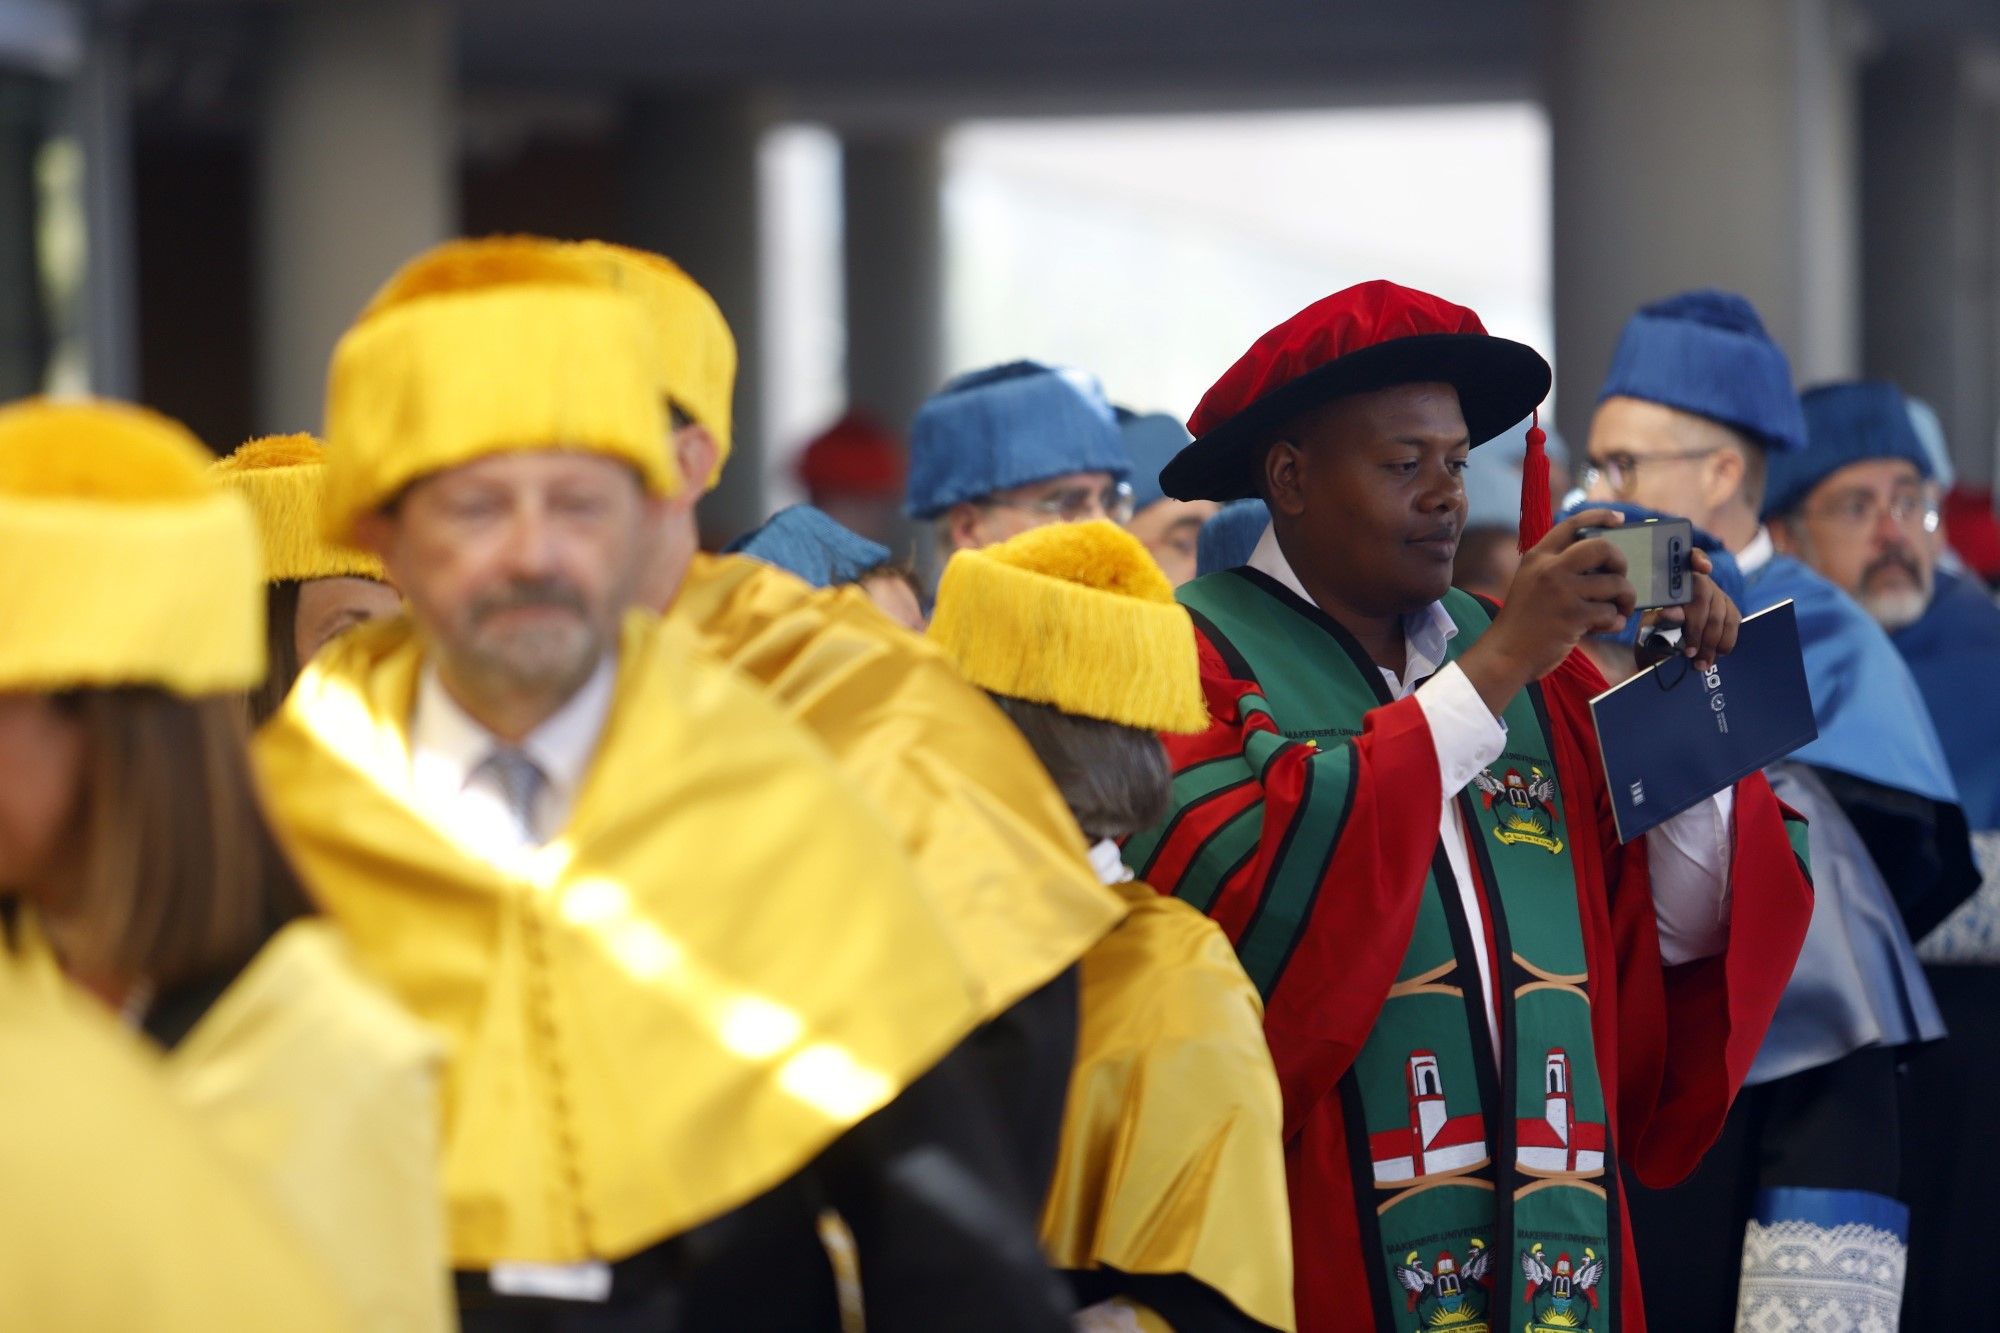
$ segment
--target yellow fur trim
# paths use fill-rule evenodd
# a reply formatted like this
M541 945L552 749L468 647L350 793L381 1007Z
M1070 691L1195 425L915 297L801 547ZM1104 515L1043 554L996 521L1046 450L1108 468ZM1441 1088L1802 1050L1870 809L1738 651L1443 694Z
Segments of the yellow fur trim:
M1142 544L1115 524L1102 521L1041 527L984 550L958 552L946 565L929 633L975 685L994 693L1046 704L1069 713L1148 730L1186 734L1203 731L1208 724L1191 619L1173 599L1172 587Z
M191 432L168 417L137 405L105 400L28 399L0 410L0 494L25 498L152 502L203 497L213 489L201 475L212 455Z
M566 252L564 243L528 234L453 240L433 247L402 265L375 294L361 313L362 321L416 299L522 284L592 286L603 285L597 269Z
M160 415L120 403L31 401L0 410L0 627L0 691L151 685L190 697L246 689L261 680L265 672L262 578L253 523L243 499L223 490L205 473L210 455L185 428Z
M302 433L253 439L213 465L214 474L248 501L256 519L262 545L265 577L271 582L342 577L385 578L379 560L370 554L334 545L321 537L321 517L324 506L325 458L323 447L311 436Z
M422 297L379 312L348 331L335 350L329 378L327 417L328 469L323 531L332 541L350 542L356 517L380 507L422 476L498 453L567 449L604 454L633 465L656 496L676 494L681 480L666 448L667 421L658 386L653 337L638 303L601 287L521 284Z
M615 287L639 299L653 324L662 356L662 373L670 398L689 418L706 428L719 444L718 461L707 485L715 486L732 448L732 408L739 353L730 327L712 296L672 261L650 252L599 241L585 241L570 248L593 262Z

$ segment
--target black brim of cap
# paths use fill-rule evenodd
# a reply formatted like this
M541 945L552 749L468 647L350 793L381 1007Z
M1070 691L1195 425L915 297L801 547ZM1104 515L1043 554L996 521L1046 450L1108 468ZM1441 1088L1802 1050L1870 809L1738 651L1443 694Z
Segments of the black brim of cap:
M1525 344L1481 334L1425 334L1381 342L1334 360L1269 392L1189 444L1162 469L1159 480L1166 495L1179 500L1233 500L1255 495L1254 470L1261 449L1282 426L1303 412L1339 397L1411 383L1444 382L1454 386L1474 446L1496 437L1529 415L1547 397L1553 372L1541 355Z

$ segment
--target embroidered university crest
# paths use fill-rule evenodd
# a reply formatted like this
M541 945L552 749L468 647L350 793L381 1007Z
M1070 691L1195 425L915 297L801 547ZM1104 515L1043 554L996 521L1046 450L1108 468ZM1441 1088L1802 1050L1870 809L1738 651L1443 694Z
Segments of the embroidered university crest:
M1490 1300L1492 1255L1480 1237L1469 1241L1469 1252L1461 1266L1448 1249L1438 1253L1434 1270L1423 1265L1419 1251L1411 1251L1403 1262L1396 1267L1396 1276L1405 1290L1409 1310L1418 1314L1424 1330L1448 1330L1452 1333L1489 1333L1488 1307Z
M1559 1254L1551 1266L1541 1245L1538 1241L1520 1256L1524 1280L1524 1301L1533 1310L1527 1327L1530 1333L1588 1333L1599 1302L1596 1289L1603 1275L1603 1262L1592 1249L1584 1248L1582 1262L1574 1265L1568 1252Z
M1532 764L1527 777L1511 766L1497 779L1490 771L1481 771L1474 780L1485 808L1495 814L1494 838L1504 845L1526 844L1557 855L1565 846L1557 830L1560 816L1554 779Z

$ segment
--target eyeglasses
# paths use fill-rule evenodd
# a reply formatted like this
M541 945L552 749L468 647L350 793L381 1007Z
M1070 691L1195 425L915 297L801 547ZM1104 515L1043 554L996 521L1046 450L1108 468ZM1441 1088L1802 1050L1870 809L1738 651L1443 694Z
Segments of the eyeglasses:
M990 498L983 502L988 506L1014 509L1037 514L1051 521L1078 522L1102 516L1122 526L1133 517L1135 493L1127 482L1117 482L1100 490L1082 486L1069 487L1032 499L1021 500Z
M1867 492L1849 492L1808 512L1808 516L1856 533L1868 531L1878 525L1885 513L1900 527L1908 530L1920 527L1927 534L1937 532L1940 520L1938 511L1925 494L1905 491L1897 493L1884 502L1879 495Z
M1718 445L1701 449L1641 455L1624 452L1609 455L1601 459L1592 458L1581 473L1581 485L1586 491L1594 487L1597 481L1604 480L1614 495L1625 496L1636 483L1638 470L1643 465L1658 462L1690 461L1718 453L1722 447Z

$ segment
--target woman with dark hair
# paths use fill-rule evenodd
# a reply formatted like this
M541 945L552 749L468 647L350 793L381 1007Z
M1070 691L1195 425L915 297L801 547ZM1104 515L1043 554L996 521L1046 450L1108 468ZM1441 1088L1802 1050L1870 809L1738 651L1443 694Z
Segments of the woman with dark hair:
M213 465L215 475L246 498L255 517L262 546L266 587L266 675L250 694L251 723L258 727L277 711L302 668L326 642L358 624L399 614L402 602L373 555L333 545L321 536L320 515L324 473L323 447L309 434L292 434L253 439Z
M1076 1293L1078 1328L1250 1332L1294 1327L1279 1087L1262 1032L1260 999L1220 928L1193 908L1137 881L1121 861L1119 841L1158 822L1169 804L1171 775L1158 732L1190 734L1207 726L1192 624L1147 548L1111 522L1038 527L992 547L957 553L945 569L929 635L1014 721L1053 777L1089 842L1099 876L1128 903L1129 916L1083 957L1079 1036L1058 1164L1041 1226L1044 1249Z
M256 534L243 502L205 475L206 451L177 423L124 404L31 402L0 409L0 757L0 902L10 963L47 989L79 985L163 1052L166 1083L225 1157L256 1183L333 1276L358 1327L427 1331L450 1325L437 1161L434 1040L354 971L332 927L320 920L262 819L248 766L240 694L263 676L264 652Z

